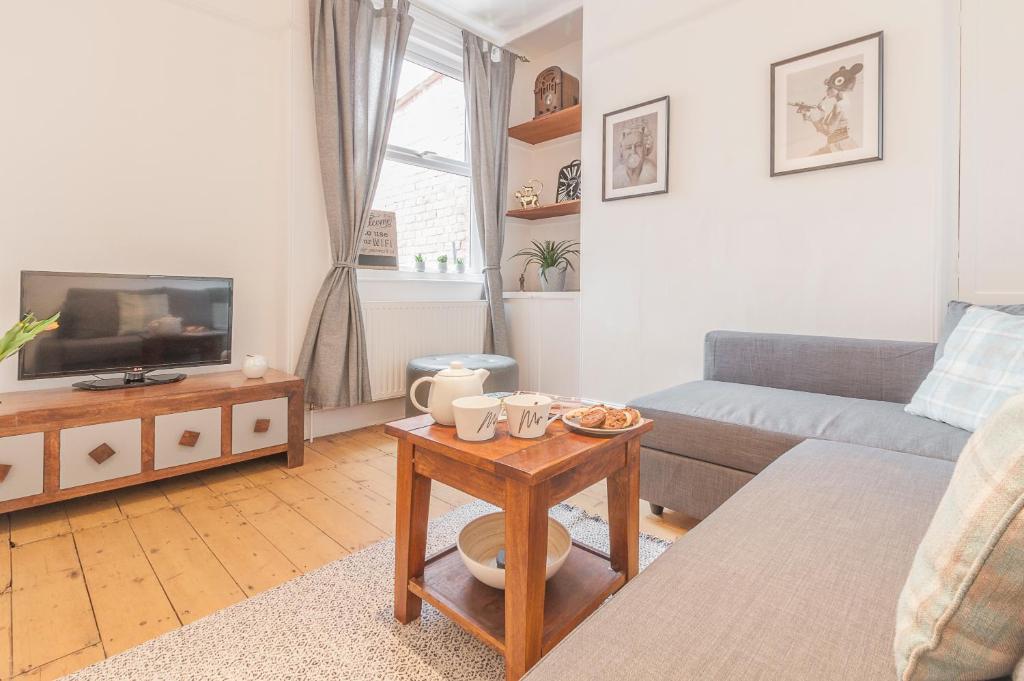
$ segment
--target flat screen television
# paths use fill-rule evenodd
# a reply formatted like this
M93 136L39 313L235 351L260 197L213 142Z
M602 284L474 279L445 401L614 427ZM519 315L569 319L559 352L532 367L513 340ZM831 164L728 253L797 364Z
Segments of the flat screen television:
M121 372L124 376L76 383L75 388L108 389L171 382L185 378L183 374L150 375L154 369L231 363L232 302L233 280L226 278L25 271L21 272L21 313L44 319L60 311L59 329L41 335L22 349L19 360L19 380Z

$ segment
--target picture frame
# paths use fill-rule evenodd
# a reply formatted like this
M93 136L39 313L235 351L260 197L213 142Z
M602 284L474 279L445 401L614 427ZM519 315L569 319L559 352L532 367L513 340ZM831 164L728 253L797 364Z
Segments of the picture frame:
M883 32L879 31L774 63L771 68L770 121L770 173L771 177L883 160L883 87L884 73Z
M670 112L668 95L604 114L603 121L602 170L602 201L609 201L668 193Z
M371 210L369 220L363 236L356 266L361 269L398 270L399 264L397 246L397 228L396 213L388 211Z

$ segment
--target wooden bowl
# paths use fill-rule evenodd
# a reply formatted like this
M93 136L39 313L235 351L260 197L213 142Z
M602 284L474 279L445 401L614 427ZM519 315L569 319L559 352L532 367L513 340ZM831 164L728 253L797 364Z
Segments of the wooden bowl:
M462 559L468 570L478 579L489 586L498 589L505 589L505 569L497 567L496 560L499 550L505 547L505 512L496 512L479 517L468 523L460 532L457 541L457 548ZM555 575L565 562L571 549L571 539L569 531L560 523L549 516L548 521L548 535L546 580Z

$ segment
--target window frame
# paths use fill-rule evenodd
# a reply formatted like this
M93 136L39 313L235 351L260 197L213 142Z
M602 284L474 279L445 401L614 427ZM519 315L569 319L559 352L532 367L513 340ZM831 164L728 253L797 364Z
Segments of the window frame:
M469 143L468 116L467 112L464 128L464 161L444 156L428 150L420 151L397 145L388 144L385 153L385 160L472 179ZM423 281L450 280L465 279L475 281L479 280L482 270L482 257L477 236L477 227L474 207L472 181L469 185L469 212L467 262L466 272L461 275L455 273L443 275L427 276L414 270L400 268L396 273L406 280L410 274ZM410 45L403 60L453 79L464 84L464 77L460 69L420 54ZM387 274L396 274L395 270ZM454 263L449 264L454 269Z

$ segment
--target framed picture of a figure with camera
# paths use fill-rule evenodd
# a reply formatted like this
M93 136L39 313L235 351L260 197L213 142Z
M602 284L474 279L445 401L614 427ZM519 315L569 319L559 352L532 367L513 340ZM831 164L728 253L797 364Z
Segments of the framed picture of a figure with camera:
M882 159L883 33L879 32L771 64L771 176L782 175Z
M602 200L607 201L664 193L668 192L669 130L669 97L666 96L604 114Z

